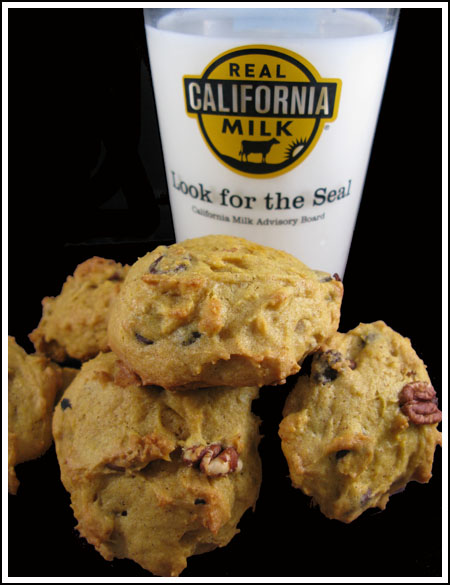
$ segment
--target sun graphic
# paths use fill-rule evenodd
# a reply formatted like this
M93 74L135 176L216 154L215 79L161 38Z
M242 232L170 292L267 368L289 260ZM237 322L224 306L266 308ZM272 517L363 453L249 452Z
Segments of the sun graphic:
M300 139L296 139L286 148L285 153L285 160L293 159L297 157L304 148L308 139L302 138Z

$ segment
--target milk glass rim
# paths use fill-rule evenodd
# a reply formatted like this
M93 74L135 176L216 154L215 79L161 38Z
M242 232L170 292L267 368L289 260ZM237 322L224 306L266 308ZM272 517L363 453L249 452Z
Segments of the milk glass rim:
M285 7L277 8L273 7L253 8L235 6L233 7L223 7L179 8L175 7L169 8L143 8L145 24L152 28L158 28L158 22L165 16L173 12L186 13L194 14L195 12L202 13L207 12L219 14L224 17L234 15L239 11L253 13L258 16L265 15L269 16L275 13L279 16L284 12L288 12L298 14L307 12L328 11L351 12L355 13L360 12L374 17L379 21L383 28L383 32L391 30L397 26L401 8L368 8L358 7L354 8L306 7ZM196 33L191 31L186 32L177 29L172 31L181 34L185 34L191 36L204 36L200 33Z

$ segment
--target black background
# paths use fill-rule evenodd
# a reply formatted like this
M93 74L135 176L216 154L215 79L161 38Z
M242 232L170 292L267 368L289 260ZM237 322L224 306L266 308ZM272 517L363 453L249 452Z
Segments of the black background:
M142 13L139 9L9 9L9 331L28 352L33 350L27 336L40 320L42 297L58 294L65 279L79 263L95 254L130 264L159 243L172 243L173 234L152 95ZM364 192L347 268L340 331L380 319L410 339L427 366L433 383L441 400L442 266L441 42L441 9L403 8ZM429 485L410 484L404 493L392 497L385 511L369 510L349 526L326 518L298 491L291 487L277 434L282 406L294 379L283 387L263 389L254 409L261 417L263 482L255 513L247 512L240 525L241 531L227 547L190 559L182 576L322 576L441 576L441 450L437 448L433 476ZM130 560L107 562L77 534L68 496L61 484L53 446L41 459L18 466L17 472L21 485L17 496L9 496L9 575L14 576L146 576L150 575Z

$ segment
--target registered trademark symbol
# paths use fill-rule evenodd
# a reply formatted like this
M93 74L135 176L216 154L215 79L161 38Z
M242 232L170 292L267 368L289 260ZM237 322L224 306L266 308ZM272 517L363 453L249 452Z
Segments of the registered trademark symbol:
M328 124L327 123L324 127L325 132L326 131L330 129L330 125Z

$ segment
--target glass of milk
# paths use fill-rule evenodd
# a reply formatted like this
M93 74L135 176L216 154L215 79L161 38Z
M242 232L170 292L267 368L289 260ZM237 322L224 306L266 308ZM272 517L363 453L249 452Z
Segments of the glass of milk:
M311 267L343 277L360 202L397 25L399 9L267 8L171 9L144 9L146 33L176 241L214 233L235 235L289 252Z

